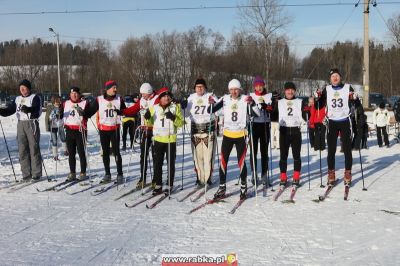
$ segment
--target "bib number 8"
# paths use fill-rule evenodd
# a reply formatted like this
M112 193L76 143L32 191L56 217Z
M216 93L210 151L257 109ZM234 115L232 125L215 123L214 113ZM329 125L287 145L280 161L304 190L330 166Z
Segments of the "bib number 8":
M232 121L235 122L238 120L238 113L236 112L232 112Z

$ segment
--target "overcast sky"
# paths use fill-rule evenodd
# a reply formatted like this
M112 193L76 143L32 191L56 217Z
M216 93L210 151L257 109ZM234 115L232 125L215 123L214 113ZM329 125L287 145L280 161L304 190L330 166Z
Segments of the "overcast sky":
M178 10L99 13L21 15L8 15L4 13L26 12L120 9L143 9L208 6L232 6L247 2L243 0L110 0L0 0L0 41L16 39L28 39L39 37L49 41L54 40L47 28L52 27L60 33L62 42L74 42L81 38L102 38L111 40L113 47L117 47L127 38L131 36L141 36L148 33L155 33L163 31L185 31L197 25L201 25L221 33L228 39L234 31L241 29L241 20L237 9ZM290 41L291 51L300 57L304 57L316 46L334 41L356 40L361 42L363 38L363 7L361 3L356 9L353 5L319 6L304 7L294 6L284 8L285 12L293 17L293 21L285 31ZM396 12L400 12L400 4L384 4L385 1L378 1L378 7L371 7L370 18L370 37L389 46L391 40L388 31L380 14L387 20ZM356 0L287 0L281 2L287 4L324 3L356 3ZM348 23L340 30L344 21L349 18Z

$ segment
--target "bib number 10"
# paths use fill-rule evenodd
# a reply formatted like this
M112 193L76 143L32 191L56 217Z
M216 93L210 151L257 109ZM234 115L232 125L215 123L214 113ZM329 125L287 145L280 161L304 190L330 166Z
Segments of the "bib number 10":
M114 110L112 109L108 109L104 110L105 112L105 114L107 118L112 117L114 117Z

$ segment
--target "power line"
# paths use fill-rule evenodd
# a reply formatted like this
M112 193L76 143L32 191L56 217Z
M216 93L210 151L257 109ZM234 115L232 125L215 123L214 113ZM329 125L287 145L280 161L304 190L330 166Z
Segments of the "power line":
M45 11L21 12L1 12L0 16L23 15L37 15L60 14L71 14L94 13L110 13L133 12L138 12L161 11L179 11L202 10L208 10L215 9L213 10L229 9L252 8L262 8L265 6L253 5L246 5L224 6L206 6L203 5L195 7L181 7L159 8L146 8L124 9L112 9L90 10L67 10ZM311 7L334 6L355 6L354 2L343 2L339 1L341 2L324 3L284 4L279 4L274 6L283 7ZM395 5L400 4L400 1L388 1L384 2L380 2L379 5Z

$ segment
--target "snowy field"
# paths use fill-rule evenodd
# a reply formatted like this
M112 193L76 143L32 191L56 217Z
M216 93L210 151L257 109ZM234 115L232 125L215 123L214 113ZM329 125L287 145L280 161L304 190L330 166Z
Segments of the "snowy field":
M187 212L204 201L192 202L188 199L182 202L176 202L191 190L195 181L189 142L186 134L183 178L185 190L173 195L172 200L167 199L151 210L146 209L145 203L129 210L124 206L124 202L133 202L140 197L140 191L117 201L113 200L136 185L139 173L139 153L133 153L126 187L115 188L97 196L91 196L91 190L71 196L67 194L84 188L78 185L59 192L37 192L36 187L42 189L54 184L44 181L13 192L9 189L0 189L0 265L161 265L161 254L225 254L233 252L237 254L240 265L399 265L400 259L400 167L399 162L400 144L394 144L393 135L389 137L393 146L389 149L377 147L375 134L369 138L369 150L362 150L365 186L369 191L363 191L358 152L354 152L353 182L348 201L343 200L343 184L338 185L324 202L312 202L325 190L320 187L319 164L319 153L310 151L311 185L309 190L307 171L307 152L306 135L303 133L302 162L302 186L297 192L294 204L282 204L281 200L288 199L290 191L286 190L277 202L272 201L273 193L269 189L266 198L260 193L257 198L249 198L233 215L228 213L239 198L238 194L228 198L224 202L207 206L192 214ZM16 139L16 121L13 117L1 118L18 178L21 178ZM98 175L96 182L103 173L97 133L89 122L89 147L91 172ZM0 143L0 186L5 186L14 179L3 139ZM49 133L44 132L44 124L41 120L41 148L48 174L55 175L55 163L51 159L49 147ZM228 178L227 191L238 191L239 187L235 186L238 170L234 152L228 167ZM182 139L180 135L176 163L176 185L181 183L182 149ZM58 179L63 180L69 171L67 157L62 157L58 165ZM273 185L277 189L279 152L273 149ZM337 152L337 177L342 181L344 162L343 153ZM323 182L326 183L326 151L322 152ZM130 153L123 153L124 172L127 171ZM216 160L213 182L218 183L218 164ZM111 162L113 178L117 175L113 158ZM216 190L215 186L206 194L210 198ZM288 176L292 175L291 155ZM248 172L250 177L249 157L247 157Z

